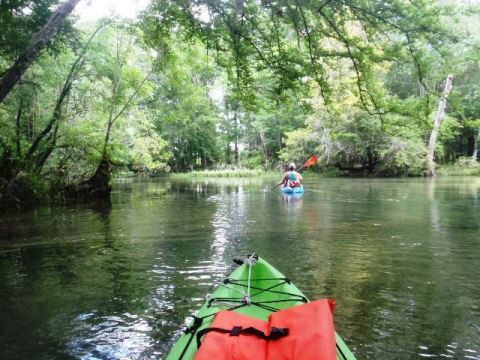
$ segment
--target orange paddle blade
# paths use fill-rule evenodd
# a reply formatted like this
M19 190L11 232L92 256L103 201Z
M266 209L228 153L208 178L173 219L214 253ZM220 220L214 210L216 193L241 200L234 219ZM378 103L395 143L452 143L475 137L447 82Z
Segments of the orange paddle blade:
M313 155L304 163L303 167L308 167L314 165L318 160L318 156L314 155Z

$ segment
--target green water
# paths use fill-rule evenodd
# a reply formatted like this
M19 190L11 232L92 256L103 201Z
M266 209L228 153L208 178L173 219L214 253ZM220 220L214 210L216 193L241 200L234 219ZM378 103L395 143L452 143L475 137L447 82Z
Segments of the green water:
M337 302L335 318L336 329L359 359L480 358L480 178L440 178L433 182L426 179L310 179L306 181L304 197L283 197L280 192L261 191L275 180L184 181L162 180L143 182L122 182L115 185L111 203L53 209L43 208L20 215L1 215L0 220L0 359L151 359L164 357L177 337L186 317L199 308L212 283L219 281L233 269L232 257L255 251L292 279L309 298L334 297Z

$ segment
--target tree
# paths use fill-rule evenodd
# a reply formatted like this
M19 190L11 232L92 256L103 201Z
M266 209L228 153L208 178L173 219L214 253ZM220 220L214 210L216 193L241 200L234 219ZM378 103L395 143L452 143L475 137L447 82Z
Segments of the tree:
M92 197L108 197L111 190L110 182L112 158L112 154L109 150L111 143L112 132L115 124L126 115L154 70L154 63L149 71L145 73L143 70L129 64L129 60L141 49L134 47L136 37L135 28L127 24L116 23L108 26L114 34L107 32L106 35L108 40L106 46L100 46L101 51L99 61L95 64L97 75L107 86L100 87L104 92L100 101L100 116L106 116L106 121L103 140L101 144L99 162L93 175L87 180L76 186L69 186L67 191L71 196Z
M453 75L448 75L445 82L445 87L441 97L440 98L437 112L434 119L434 125L432 130L430 136L428 144L427 161L427 176L435 176L434 166L435 168L434 158L435 148L441 123L445 114L445 109L448 96L452 87Z
M268 69L277 82L280 91L300 83L305 76L313 79L318 85L326 105L331 104L333 78L326 73L336 69L339 61L346 59L355 75L356 95L362 108L370 114L384 114L381 95L375 89L374 65L386 61L405 51L411 56L411 62L419 62L421 58L422 44L430 44L433 51L439 51L442 42L453 37L445 31L440 20L441 8L436 7L429 1L412 4L396 2L387 4L372 0L360 2L348 0L327 1L321 4L314 2L241 1L229 2L199 0L192 2L174 2L156 0L145 14L144 25L152 43L161 36L171 36L171 32L187 37L196 36L203 40L209 49L215 52L220 65L232 70L231 82L245 98L253 98L255 92L252 88L252 69L259 68ZM224 59L226 53L231 54L230 61ZM158 18L166 19L159 23ZM424 75L419 71L419 77Z
M331 122L342 118L341 111L334 103L339 94L348 90L349 96L348 105L362 110L361 118L383 127L389 113L410 111L399 100L412 102L407 93L400 99L390 97L381 75L397 62L410 66L412 87L421 86L417 107L423 105L422 113L426 119L431 111L431 99L435 94L435 84L429 84L432 63L441 63L446 56L447 44L457 39L447 29L441 18L449 10L438 6L432 1L411 3L343 0L327 1L320 4L313 2L242 1L228 2L199 0L192 2L175 2L156 0L144 14L143 25L151 46L159 45L159 40L173 36L189 39L195 37L202 40L214 59L227 72L229 95L229 111L234 115L226 124L227 134L235 134L227 140L227 151L231 142L235 145L239 131L253 118L259 119L259 110L265 105L265 96L273 100L278 109L284 100L281 95L289 92L298 93L300 89L315 86L324 112ZM259 129L258 138L247 143L259 142L265 159L282 147L283 133L272 116ZM367 168L374 168L374 151L365 149ZM263 73L263 83L271 82L273 86L259 90L256 76ZM268 132L276 133L278 147L269 148ZM416 114L419 124L423 119ZM239 116L239 110L247 116Z
M157 74L153 80L157 86L153 101L148 105L154 115L154 120L159 134L169 142L170 151L174 155L170 160L170 167L176 171L184 171L212 166L218 159L217 134L217 125L220 129L220 113L210 96L210 91L213 86L213 81L216 77L216 72L208 62L206 51L195 42L190 42L187 47L181 44L170 45L168 55L169 61Z
M52 15L47 23L36 35L32 42L30 44L22 53L15 62L0 78L0 104L1 104L29 67L38 57L40 52L45 46L56 34L64 24L68 16L74 9L80 0L67 0L59 6Z
M15 124L15 153L14 157L8 150L8 144L4 144L6 150L0 160L3 170L0 176L0 193L7 192L26 180L21 178L28 174L33 177L40 176L45 164L56 148L59 135L59 129L64 119L69 97L74 83L79 80L79 75L85 62L85 56L93 39L104 24L101 24L79 50L78 54L68 53L59 59L62 66L58 67L54 76L58 77L58 74L66 74L63 83L51 78L49 71L39 71L43 76L36 76L35 72L40 70L34 67L32 73L26 76L26 82L33 87L34 93L38 92L40 87L47 88L49 84L59 88L59 92L52 91L56 94L52 97L48 90L44 92L42 97L47 100L46 107L50 111L50 102L54 103L49 117L36 122L34 117L35 113L26 106L31 105L32 100L28 98L33 96L32 91L25 88L16 94L18 105ZM50 57L46 56L39 61L39 68L46 68L53 70L48 61ZM30 117L28 127L24 125L25 117ZM34 82L30 77L36 78Z

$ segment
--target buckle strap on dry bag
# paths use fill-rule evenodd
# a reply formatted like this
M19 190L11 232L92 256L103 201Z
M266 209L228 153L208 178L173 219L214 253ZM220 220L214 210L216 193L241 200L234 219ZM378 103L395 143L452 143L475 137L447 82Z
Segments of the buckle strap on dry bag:
M191 316L193 317L193 323L188 327L184 330L185 334L193 333L202 325L203 319L195 316Z
M282 328L272 327L268 336L260 330L253 327L244 328L240 326L235 326L230 329L221 328L213 327L203 329L197 332L197 348L200 348L201 342L202 337L206 334L210 332L218 332L231 335L229 336L238 336L242 334L248 334L253 335L261 339L266 340L276 340L281 338L287 336L289 332L289 328Z

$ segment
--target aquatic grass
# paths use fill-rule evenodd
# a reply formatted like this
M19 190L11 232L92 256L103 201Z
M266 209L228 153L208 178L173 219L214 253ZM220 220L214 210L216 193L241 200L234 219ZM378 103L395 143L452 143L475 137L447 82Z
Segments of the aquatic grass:
M459 167L455 165L444 165L446 166L439 167L437 171L437 175L446 176L480 176L480 167L474 168L465 168Z
M270 172L260 169L219 169L217 170L211 170L193 171L185 173L176 173L169 175L175 178L200 178L204 177L215 178L235 178L258 177L263 177L272 176L277 173Z
M437 172L438 175L457 176L480 176L480 163L477 161L467 157L460 157L455 163L455 164L439 166Z

